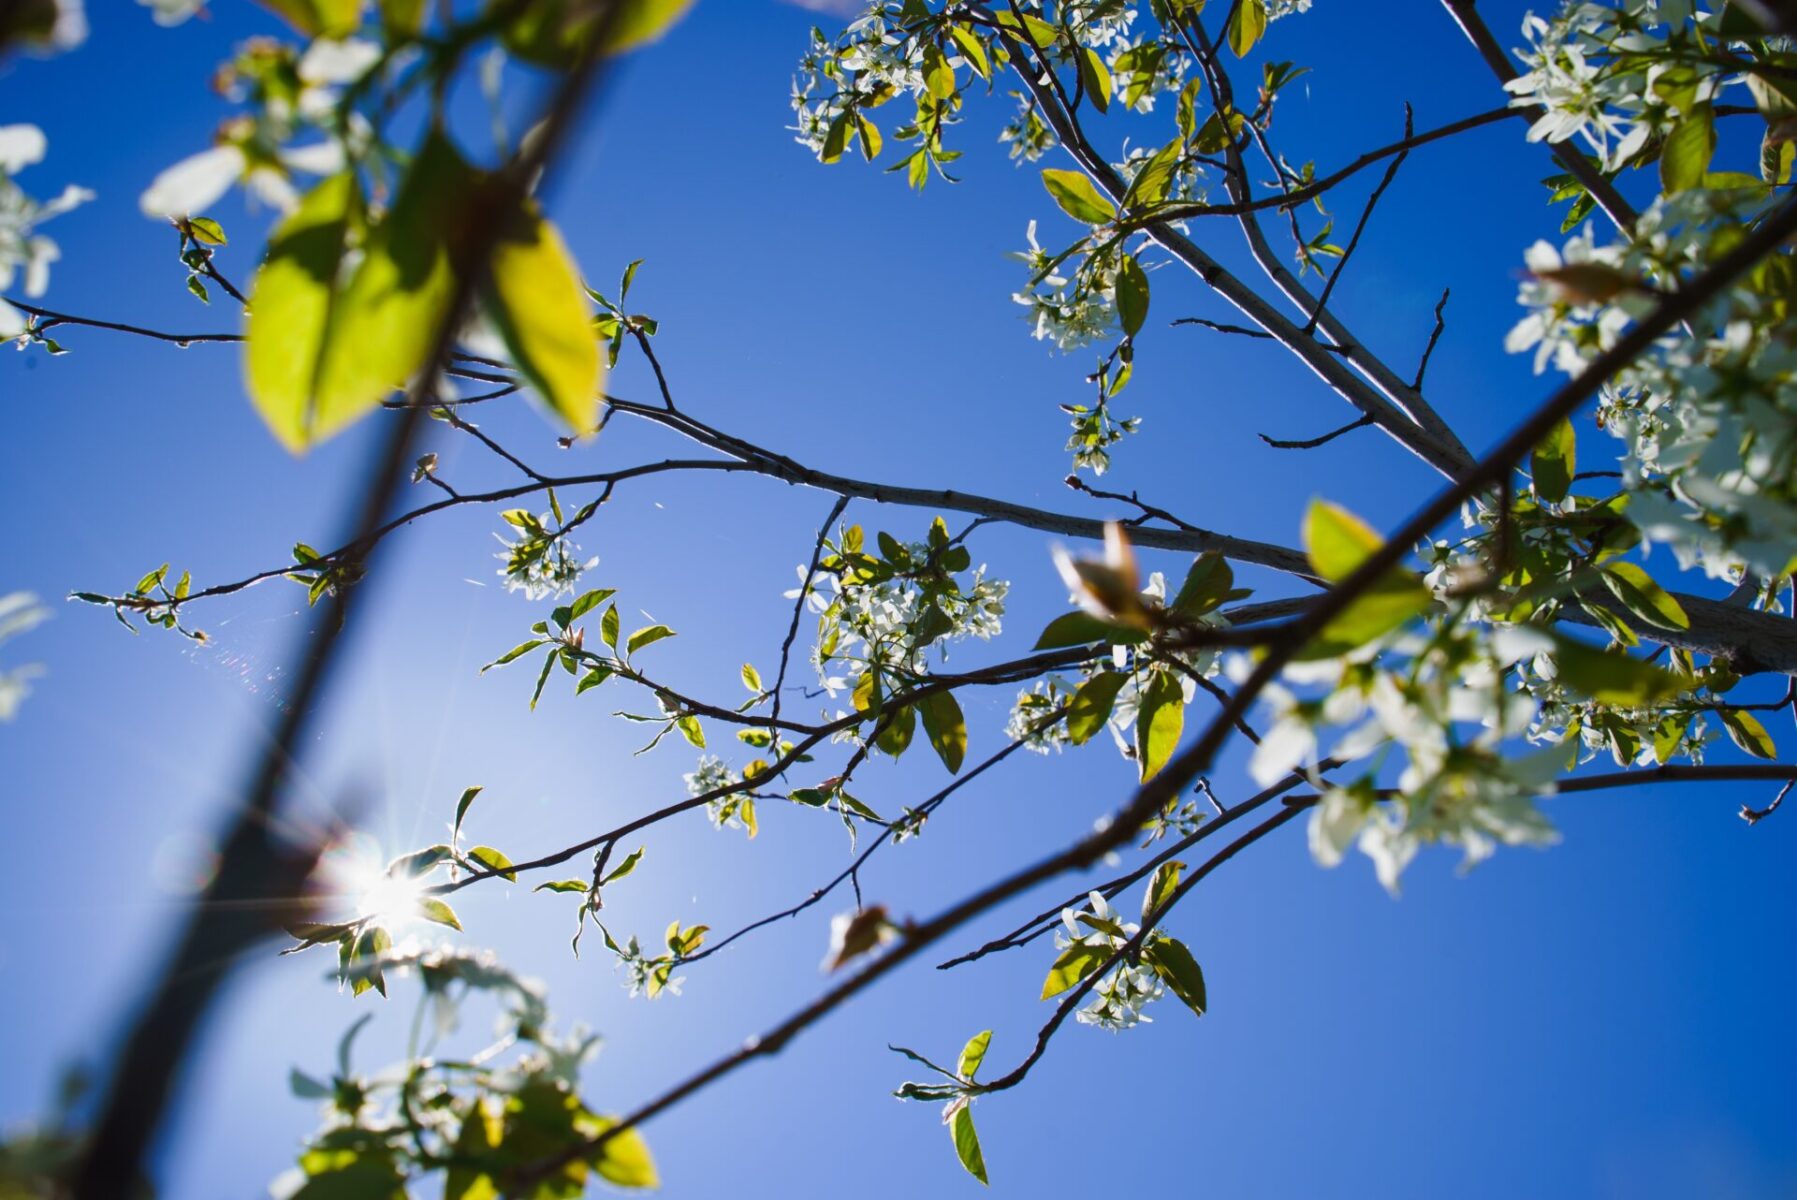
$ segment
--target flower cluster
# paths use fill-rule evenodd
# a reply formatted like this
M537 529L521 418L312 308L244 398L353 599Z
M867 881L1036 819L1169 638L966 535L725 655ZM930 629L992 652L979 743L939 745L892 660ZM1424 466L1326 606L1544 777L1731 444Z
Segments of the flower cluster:
M986 566L972 567L967 547L951 541L940 517L933 522L927 542L902 543L882 532L874 547L867 547L861 526L847 527L813 574L798 568L807 605L819 614L819 638L811 658L825 689L834 695L846 682L831 672L832 665L843 662L867 671L915 677L927 672L928 648L970 638L988 640L1000 633L1008 582L986 578ZM787 594L787 598L799 599L800 588Z
M720 829L740 828L753 837L758 830L753 798L742 791L711 798L706 803L708 815L714 827ZM694 771L682 776L689 795L695 798L720 791L737 783L737 776L719 756L707 754L701 756Z
M1603 394L1599 420L1627 447L1622 461L1629 519L1649 541L1670 544L1683 567L1731 580L1746 566L1771 579L1789 572L1797 530L1797 351L1789 335L1785 296L1797 261L1788 249L1773 255L1763 266L1613 377ZM1761 189L1694 189L1659 199L1641 216L1631 236L1600 246L1588 227L1560 251L1540 242L1527 255L1532 276L1522 285L1518 301L1530 311L1508 337L1511 351L1535 350L1536 365L1575 374L1610 345L1659 298L1738 239L1769 198Z
M1269 685L1263 694L1276 719L1251 756L1249 772L1265 787L1299 770L1321 784L1322 736L1334 729L1327 758L1343 764L1365 760L1364 773L1348 785L1329 784L1310 821L1310 847L1320 865L1335 866L1352 843L1372 860L1382 885L1396 895L1402 873L1423 843L1458 845L1467 868L1489 857L1497 845L1549 845L1558 838L1533 802L1565 764L1565 754L1552 750L1516 758L1503 751L1529 731L1538 709L1533 697L1517 687L1506 668L1539 645L1536 636L1505 638L1522 629L1494 631L1465 621L1463 612L1388 638L1347 656L1294 665L1285 671L1286 682L1305 689L1304 697L1280 685ZM1400 753L1402 766L1393 789L1380 789L1375 778ZM1231 674L1244 675L1246 663L1232 659Z
M1092 988L1091 997L1075 1014L1076 1021L1115 1032L1153 1021L1144 1011L1149 1004L1163 996L1165 988L1152 966L1125 958ZM1064 955L1078 947L1088 956L1101 962L1121 951L1140 931L1140 924L1122 922L1103 896L1096 891L1089 894L1087 908L1079 913L1067 908L1062 914L1063 930L1056 933L1055 946Z
M380 47L369 41L316 39L303 50L268 39L251 39L215 77L218 88L233 100L250 105L251 111L228 120L219 130L214 145L163 170L140 197L140 209L152 217L181 218L201 213L240 182L258 199L281 212L297 203L294 175L331 175L365 151L372 135L368 120L344 103L345 87L359 83L383 58ZM184 18L191 5L162 5L172 17ZM322 134L322 140L290 144L306 133Z
M1708 105L1729 79L1726 70L1705 53L1691 24L1692 6L1679 0L1633 0L1619 7L1575 1L1550 20L1530 13L1522 27L1528 46L1515 52L1527 70L1506 85L1515 106L1542 110L1527 135L1531 141L1563 142L1576 136L1595 152L1608 170L1616 170L1634 160L1682 116L1701 105Z
M61 257L56 243L37 231L37 226L93 198L93 192L70 184L52 201L40 202L25 194L13 179L21 170L44 159L48 144L41 130L29 124L0 126L0 290L10 289L22 271L24 294L35 299L47 290L50 265ZM23 315L0 298L0 340L23 336L29 326Z
M1023 742L1026 749L1042 754L1059 751L1071 742L1065 722L1054 718L1065 708L1073 693L1074 688L1058 676L1050 675L1036 680L1029 688L1019 692L1007 722L1006 734L1011 740Z
M497 556L504 565L498 574L505 578L507 591L522 592L531 600L572 594L583 574L598 563L597 556L581 560L579 548L566 533L558 512L538 515L522 509L504 511L500 516L518 532L516 540L508 540L498 532L494 536L505 549Z
M1051 342L1061 351L1072 351L1111 337L1117 325L1115 266L1107 259L1096 255L1082 257L1071 276L1059 273L1067 256L1050 254L1037 242L1037 222L1032 219L1027 229L1028 249L1010 254L1029 268L1030 278L1026 289L1013 294L1014 301L1025 308L1034 338Z
M895 5L880 3L851 25L833 42L814 27L810 45L793 81L791 102L795 117L795 140L823 158L832 127L851 117L860 105L876 106L899 94L914 96L925 91L921 39L896 31L900 23Z

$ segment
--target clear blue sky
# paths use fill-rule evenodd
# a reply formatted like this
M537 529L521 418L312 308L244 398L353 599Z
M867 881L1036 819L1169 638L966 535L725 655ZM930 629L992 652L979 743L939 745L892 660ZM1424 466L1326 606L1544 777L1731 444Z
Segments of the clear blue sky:
M1213 1008L1201 1022L1165 1003L1154 1024L1119 1036L1069 1027L1026 1086L977 1107L995 1193L1018 1197L1109 1189L1215 1196L1788 1196L1797 1193L1797 1027L1784 1017L1796 982L1784 922L1797 899L1797 812L1750 829L1731 814L1758 791L1664 789L1551 802L1566 842L1550 852L1507 851L1462 880L1452 852L1426 853L1393 903L1358 856L1333 873L1311 865L1297 824L1209 880L1172 923L1205 965ZM598 281L643 256L635 303L662 320L661 354L688 408L807 462L877 479L959 486L1046 506L1102 513L1064 489L1062 402L1083 400L1086 363L1031 343L1010 297L1027 219L1064 231L1031 171L1013 169L989 140L1009 102L978 105L963 135L965 184L915 193L864 165L819 168L785 133L789 74L813 15L764 0L713 0L620 76L552 201L585 268ZM0 1118L29 1119L71 1060L104 1061L124 1009L183 909L167 878L182 841L213 827L285 693L281 670L304 627L299 589L279 581L197 613L211 645L125 635L103 611L71 606L9 653L49 669L16 723L0 728L4 842ZM172 348L71 330L67 358L0 357L3 590L121 589L165 559L207 584L277 564L292 541L328 542L369 443L364 429L300 461L285 457L249 411L230 350ZM485 783L473 830L518 858L566 844L681 793L684 746L631 758L638 730L607 718L619 695L554 696L529 715L525 675L474 675L544 609L495 587L491 514L467 512L417 526L377 566L385 577L307 763L309 812L358 791L375 834L397 849L431 841L464 785ZM789 1049L649 1125L669 1197L973 1195L933 1110L888 1097L909 1073L888 1040L947 1057L975 1030L996 1028L989 1063L1008 1068L1034 1036L1045 953L1024 951L945 974L911 967ZM75 180L100 198L52 228L65 250L46 303L68 311L198 331L236 326L184 294L172 234L137 216L135 196L160 168L201 147L224 109L205 87L210 67L269 19L231 0L209 21L162 31L134 3L92 3L93 39L72 56L0 71L0 121L42 125L52 153L24 179L40 195ZM1107 481L1228 531L1290 543L1307 499L1325 494L1389 525L1434 483L1408 455L1365 431L1315 454L1282 456L1253 435L1309 436L1345 420L1343 406L1277 350L1162 324L1174 315L1228 316L1196 281L1163 271L1126 408L1147 420ZM1537 182L1551 167L1517 125L1488 128L1413 155L1337 295L1350 324L1399 364L1414 361L1442 286L1454 293L1430 391L1476 449L1510 426L1547 386L1501 350L1523 246L1557 227ZM657 661L690 688L731 696L738 662L774 663L793 575L830 498L747 477L623 489L582 542L603 560L591 579L681 631ZM607 1035L587 1088L602 1106L627 1109L814 994L830 905L691 968L682 998L628 1001L605 955L568 956L572 901L520 886L476 889L460 904L469 944L491 944L548 985L557 1012ZM378 1006L363 1064L400 1041L410 1008L338 996L320 956L266 956L241 971L209 1036L161 1165L169 1197L226 1200L260 1195L316 1118L284 1089L290 1064L325 1071L338 1030ZM1493 80L1438 8L1319 1L1310 17L1276 25L1270 53L1319 67L1279 104L1283 145L1328 165L1398 135L1407 98L1425 128L1499 103ZM1082 831L1130 785L1130 768L1097 744L1080 754L1027 762L946 806L923 839L875 860L869 897L919 915ZM654 831L644 869L606 898L616 928L653 937L672 917L725 929L796 901L840 867L848 850L834 821L797 809L766 812L755 843L692 818ZM1041 534L991 529L974 549L1015 587L1007 640L959 659L1017 652L1063 601ZM535 414L489 418L535 459L600 467L659 456L667 441L621 425L593 446L563 454ZM867 773L864 798L888 810L928 793L940 769L910 760ZM969 705L975 756L999 745L1008 688ZM441 442L444 472L459 486L499 478L467 445ZM255 222L230 203L225 268L246 278ZM856 505L850 516L916 538L929 514ZM1522 6L1491 3L1486 17L1508 42ZM1247 790L1238 760L1214 776L1226 799ZM614 389L644 395L648 377L627 361ZM1231 230L1199 231L1237 260Z

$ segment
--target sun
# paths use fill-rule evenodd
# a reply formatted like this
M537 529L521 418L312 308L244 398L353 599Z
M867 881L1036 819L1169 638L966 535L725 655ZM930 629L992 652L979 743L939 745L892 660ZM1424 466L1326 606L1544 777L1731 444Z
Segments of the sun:
M329 898L352 907L355 916L385 927L394 934L415 923L422 923L421 906L428 884L424 878L404 872L389 873L389 859L375 838L357 832L327 852L321 861L319 877Z

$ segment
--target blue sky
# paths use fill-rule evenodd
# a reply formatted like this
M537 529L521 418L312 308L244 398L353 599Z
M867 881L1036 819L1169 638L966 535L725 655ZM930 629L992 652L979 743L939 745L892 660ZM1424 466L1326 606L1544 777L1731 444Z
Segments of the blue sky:
M1549 805L1566 841L1550 852L1508 851L1461 879L1452 852L1426 853L1394 903L1357 856L1332 873L1311 865L1297 824L1209 880L1172 922L1207 971L1213 1009L1201 1022L1165 1003L1153 1024L1119 1036L1069 1027L1026 1086L977 1107L995 1193L1014 1197L1115 1187L1215 1195L1776 1196L1797 1193L1797 1029L1779 1017L1797 982L1779 923L1797 900L1790 819L1748 828L1731 813L1756 790L1606 792ZM643 257L633 303L662 320L658 351L691 411L813 465L873 479L967 489L1098 516L1108 511L1065 490L1061 403L1082 401L1088 361L1032 343L1011 299L1026 221L1071 237L1029 169L1013 169L990 140L1009 102L977 104L962 132L964 185L916 192L861 164L821 168L786 133L788 77L814 15L773 3L713 0L619 75L551 199L585 271L601 282ZM5 841L1 1118L29 1120L70 1061L103 1062L139 976L156 961L185 902L173 884L182 847L215 825L284 697L283 668L304 628L301 590L278 580L197 613L211 644L124 634L104 612L71 605L8 653L48 668L16 723L0 727ZM492 514L465 510L395 540L308 758L297 812L317 817L347 793L367 797L369 830L393 850L432 841L464 785L484 783L473 832L522 859L679 796L693 754L673 745L633 758L638 730L608 718L620 695L554 696L528 714L528 676L476 673L546 609L496 587ZM364 428L296 461L268 437L244 401L235 353L68 332L69 356L4 355L0 590L123 589L163 560L209 584L279 563L293 540L328 543L371 443ZM915 964L786 1050L649 1125L669 1197L972 1194L933 1110L889 1098L909 1070L887 1041L947 1057L975 1030L995 1028L989 1071L1020 1058L1040 1021L1044 953L1025 950L945 974ZM40 195L79 181L100 197L52 228L64 249L46 304L88 315L202 332L236 325L185 294L172 233L137 215L135 197L160 168L202 147L225 110L205 86L211 67L269 19L234 0L177 31L118 0L92 5L93 39L71 56L0 71L0 120L43 126L52 152L21 181ZM1198 523L1289 544L1308 499L1324 494L1390 526L1435 484L1410 456L1366 431L1305 456L1268 450L1253 435L1308 436L1345 421L1343 405L1276 349L1163 323L1181 314L1229 319L1199 283L1165 270L1124 407L1146 419L1105 486L1134 489ZM1412 155L1336 295L1349 324L1400 365L1414 361L1442 286L1454 289L1430 392L1475 450L1509 428L1549 386L1501 351L1523 247L1558 227L1537 181L1552 169L1518 124L1487 128ZM655 662L690 688L733 697L738 662L774 665L794 572L831 498L750 477L623 488L581 541L601 561L590 580L681 631ZM607 1036L587 1089L602 1106L627 1109L816 993L830 905L691 967L680 999L629 1001L604 955L569 956L573 901L520 886L466 894L466 936L545 982L556 1011ZM339 996L320 957L257 955L238 976L209 1033L160 1165L168 1196L252 1197L288 1163L316 1114L284 1091L289 1065L326 1070L338 1031L374 1007L364 1066L401 1043L410 1007ZM1494 106L1502 95L1440 10L1319 0L1312 15L1275 26L1269 53L1319 68L1280 102L1281 143L1324 166L1399 135L1406 98L1423 128ZM874 860L868 897L919 916L1082 832L1130 786L1130 767L1100 745L1053 760L1031 758L947 805L923 838ZM643 869L606 901L616 929L652 938L672 918L725 930L799 900L846 861L840 826L795 808L766 812L756 842L692 819L654 830ZM1015 584L1005 640L955 656L968 664L1017 653L1063 602L1043 534L990 528L975 537L975 557ZM509 443L555 468L658 458L675 443L621 422L594 445L563 453L538 415L522 408L486 418ZM941 769L914 756L866 774L863 798L893 810L939 787ZM975 757L999 746L1010 688L968 702ZM259 220L232 201L217 211L234 236L223 267L247 278ZM501 478L469 445L440 441L444 475L462 487ZM850 518L917 539L931 514L856 504ZM613 389L645 396L652 381L627 357ZM1249 787L1234 758L1212 776L1227 800ZM1242 260L1231 229L1199 231L1227 262ZM1481 6L1506 42L1522 6ZM955 949L1014 923L1014 911L962 932Z

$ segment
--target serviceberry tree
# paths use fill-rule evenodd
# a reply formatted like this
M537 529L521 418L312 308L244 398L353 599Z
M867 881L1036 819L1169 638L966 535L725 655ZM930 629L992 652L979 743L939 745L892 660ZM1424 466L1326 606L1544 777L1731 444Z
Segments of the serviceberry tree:
M26 1195L120 1196L134 1186L170 1080L232 952L291 935L283 953L333 954L346 997L416 993L420 1016L404 1062L377 1072L357 1065L352 1024L328 1078L303 1061L291 1083L329 1113L278 1192L291 1197L575 1196L594 1178L631 1189L658 1182L644 1127L672 1105L786 1044L904 964L1045 883L1070 892L944 966L1005 952L1039 956L1052 1011L1014 1064L988 1066L994 1031L974 1031L950 1066L904 1049L924 1073L896 1094L940 1105L961 1165L987 1180L972 1105L1023 1083L1069 1022L1115 1031L1209 1003L1199 959L1180 937L1180 904L1212 871L1285 824L1303 820L1318 865L1361 852L1390 893L1426 846L1452 845L1470 867L1504 847L1555 842L1541 798L1624 786L1755 780L1783 786L1748 822L1768 816L1797 779L1767 723L1797 702L1797 638L1784 611L1797 562L1796 63L1789 6L1752 0L1577 0L1526 21L1512 51L1465 0L1442 4L1493 73L1491 109L1366 150L1283 146L1278 105L1292 86L1353 87L1351 63L1279 61L1280 33L1312 0L877 0L845 27L794 47L793 134L822 165L866 160L920 189L959 181L967 111L1005 105L997 153L1041 174L1040 204L1018 215L1017 292L1030 336L1089 365L1070 381L1067 487L1109 506L1111 521L809 465L703 416L671 387L655 352L656 320L631 306L638 263L576 263L536 200L612 61L688 15L689 0L503 0L431 7L418 0L268 0L288 35L245 43L217 75L234 111L207 146L145 183L141 209L173 226L187 289L230 328L182 335L44 307L59 247L40 228L91 195L44 187L45 137L29 125L0 126L0 336L53 356L75 337L243 344L245 390L274 438L298 451L365 420L390 427L351 535L326 549L300 542L243 579L205 580L166 564L72 593L122 623L203 639L208 603L259 584L298 583L319 614L289 718L245 791L218 875L132 1028L91 1128L56 1126L11 1144L4 1163ZM651 746L687 747L658 804L569 846L514 856L464 831L494 829L475 786L445 805L447 838L369 865L332 839L296 846L270 825L343 626L384 571L375 549L415 524L460 507L492 512L500 578L535 609L481 671L528 672L531 708L550 690L604 693ZM1236 309L1240 323L1184 318L1218 336L1274 341L1355 411L1340 429L1274 445L1298 454L1372 430L1441 476L1407 522L1382 534L1352 513L1353 496L1313 502L1287 546L1204 528L1178 517L1181 497L1111 493L1098 482L1140 429L1126 390L1173 303L1206 291ZM1392 364L1330 302L1399 170L1427 145L1500 123L1553 157L1541 242L1517 249L1519 315L1505 346L1532 359L1543 389L1500 443L1476 456L1430 396L1426 368L1445 326L1445 293L1418 363ZM593 1035L558 1031L541 992L462 929L456 893L524 881L567 920L575 950L610 955L632 997L678 996L691 965L811 907L831 912L827 988L802 1010L633 1110L588 1099L578 1077ZM829 494L823 527L790 533L797 583L778 659L740 665L740 690L708 695L664 674L653 648L677 631L625 615L652 598L605 585L580 537L616 491L707 471L755 475ZM1019 753L1120 753L1135 781L1094 811L1091 834L907 916L864 894L867 864ZM634 936L608 926L605 897L658 865L638 837L661 822L702 820L751 839L770 805L806 807L841 825L855 856L776 913ZM594 455L610 422L644 422L685 438L691 457L548 471L479 427L477 406L538 403L576 454ZM979 530L1002 523L1055 534L1070 610L1039 631L1004 628L1010 585L980 560ZM0 9L8 50L52 54L86 34L76 0L29 0ZM940 760L941 787L884 813L854 793L869 762L911 753ZM500 116L528 76L548 99L518 137L463 128L446 98L471 79ZM505 1014L495 1043L466 1057L437 1054L457 1004L477 993ZM207 210L239 187L282 214L263 246L232 239ZM478 442L510 481L477 490L445 475L428 439ZM998 685L1017 695L1004 729L971 729L958 696ZM653 370L654 400L609 395L606 372L629 354ZM25 595L0 599L0 640L29 630L43 610ZM1236 739L1251 743L1245 789L1209 774ZM0 719L25 699L28 668L0 673ZM163 25L194 17L200 0L143 0ZM1271 596L1236 585L1243 564L1287 581ZM1145 552L1181 556L1171 575L1140 564ZM1096 887L1063 878L1103 863Z

